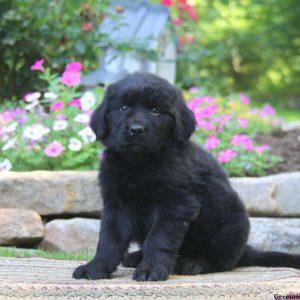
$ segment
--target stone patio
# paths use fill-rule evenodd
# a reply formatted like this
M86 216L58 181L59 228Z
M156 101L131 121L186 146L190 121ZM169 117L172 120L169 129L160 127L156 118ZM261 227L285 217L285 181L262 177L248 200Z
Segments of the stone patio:
M231 272L194 276L172 276L168 281L139 283L131 280L133 269L120 268L111 280L90 281L72 279L72 271L80 263L75 261L67 261L36 258L0 258L0 299L127 299L204 299L274 299L274 295L291 295L300 294L300 270L285 268L263 268L259 267L239 268Z

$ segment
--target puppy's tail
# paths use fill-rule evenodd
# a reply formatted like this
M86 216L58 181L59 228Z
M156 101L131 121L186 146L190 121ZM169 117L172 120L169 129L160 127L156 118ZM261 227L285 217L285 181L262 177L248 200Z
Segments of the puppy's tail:
M245 252L238 263L238 266L254 266L277 267L288 267L300 269L300 255L293 254L289 254L285 253L272 251L273 252L265 252L259 251L247 245Z

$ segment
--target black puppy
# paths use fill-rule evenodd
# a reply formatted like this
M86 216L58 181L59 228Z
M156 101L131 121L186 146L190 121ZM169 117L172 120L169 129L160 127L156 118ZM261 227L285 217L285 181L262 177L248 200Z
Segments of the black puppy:
M249 223L246 211L236 192L232 188L225 174L212 156L189 139L195 128L195 121L192 112L187 108L179 90L161 78L147 73L135 73L107 88L103 102L95 111L92 117L91 126L97 137L106 147L99 177L104 204L100 237L96 254L93 260L85 265L79 266L73 273L74 278L100 279L109 278L121 261L126 267L137 267L132 278L138 281L153 281L166 280L171 273L192 275L230 270L237 266L283 266L300 268L300 255L292 255L275 252L259 252L246 245L249 231ZM141 246L141 250L130 254L126 252L131 241L137 241Z

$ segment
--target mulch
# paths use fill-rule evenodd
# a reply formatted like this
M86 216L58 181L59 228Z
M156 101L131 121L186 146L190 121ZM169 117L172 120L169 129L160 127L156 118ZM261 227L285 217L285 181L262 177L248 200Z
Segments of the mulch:
M273 168L267 171L267 175L280 173L285 172L289 172L300 171L300 130L294 130L286 132L281 130L277 130L269 134L260 134L256 136L256 141L261 144L268 144L271 148L273 153L282 157L283 161L279 163Z

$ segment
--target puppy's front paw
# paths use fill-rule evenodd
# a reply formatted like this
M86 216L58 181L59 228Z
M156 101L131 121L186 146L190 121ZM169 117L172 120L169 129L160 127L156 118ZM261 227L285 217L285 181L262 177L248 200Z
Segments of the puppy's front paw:
M164 281L168 279L168 272L165 271L157 268L153 268L145 264L140 264L134 273L132 278L137 281Z
M104 270L97 265L98 264L94 262L90 262L88 263L80 266L75 269L73 273L73 278L78 279L86 279L90 280L101 279L105 279L109 278L110 274L109 272Z

